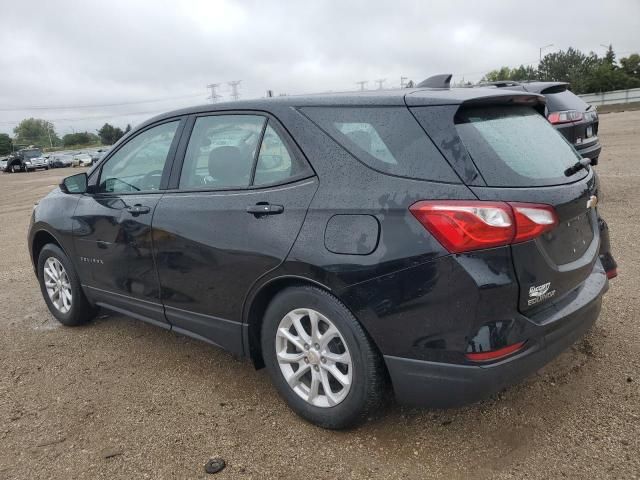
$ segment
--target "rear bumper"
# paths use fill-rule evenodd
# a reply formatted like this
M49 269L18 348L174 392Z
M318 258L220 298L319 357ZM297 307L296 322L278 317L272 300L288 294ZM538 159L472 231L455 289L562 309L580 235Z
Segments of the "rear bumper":
M602 149L601 145L598 140L595 144L583 147L577 146L576 145L576 149L580 155L584 158L588 158L592 160L592 166L598 163L593 161L598 158L600 154Z
M603 269L598 267L585 283L578 294L567 304L557 309L553 308L536 316L531 322L538 334L528 340L526 349L516 355L489 365L468 365L433 362L392 356L384 357L392 382L396 398L401 403L417 406L439 408L458 406L475 402L512 384L516 383L542 367L578 340L595 322L600 312L602 296L609 286Z

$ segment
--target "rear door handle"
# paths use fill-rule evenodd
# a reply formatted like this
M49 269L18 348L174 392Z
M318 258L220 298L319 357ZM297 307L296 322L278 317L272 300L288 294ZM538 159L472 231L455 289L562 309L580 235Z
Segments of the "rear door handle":
M275 205L264 202L261 202L254 205L248 206L246 210L247 212L256 216L281 214L284 210L284 207L281 205Z
M131 214L132 216L136 216L141 214L145 214L150 212L150 208L151 207L138 204L134 205L125 207L125 210Z

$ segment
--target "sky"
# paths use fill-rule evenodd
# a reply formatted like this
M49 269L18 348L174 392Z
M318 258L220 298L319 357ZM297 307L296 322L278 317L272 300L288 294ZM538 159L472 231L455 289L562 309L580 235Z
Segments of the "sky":
M621 57L640 50L640 0L541 0L529 2L500 0L466 1L299 0L295 1L223 0L111 0L102 2L79 0L3 1L0 34L0 133L10 133L21 118L34 117L52 121L58 135L85 130L94 131L106 122L123 128L127 123L136 124L156 114L186 106L208 103L207 84L218 83L219 101L231 100L229 81L240 80L240 99L263 97L269 88L277 95L360 89L356 82L366 80L368 89L378 88L377 79L385 79L384 88L399 87L402 75L417 82L435 73L454 73L454 80L478 81L485 73L500 66L538 63L539 47L554 44L542 53L550 53L571 46L603 55L609 43Z

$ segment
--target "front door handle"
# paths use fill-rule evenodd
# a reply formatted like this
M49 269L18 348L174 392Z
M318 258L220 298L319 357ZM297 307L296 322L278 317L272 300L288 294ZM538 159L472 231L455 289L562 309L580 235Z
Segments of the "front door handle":
M246 212L252 214L256 216L282 214L285 208L281 205L270 204L266 202L261 202L247 207Z
M131 214L132 216L136 216L141 214L145 214L150 212L150 208L151 207L138 204L134 205L125 207L125 210Z

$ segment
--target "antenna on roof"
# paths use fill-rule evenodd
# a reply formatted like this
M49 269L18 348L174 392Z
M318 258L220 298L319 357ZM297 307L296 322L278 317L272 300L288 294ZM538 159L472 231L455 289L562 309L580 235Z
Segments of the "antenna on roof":
M421 82L416 86L419 88L434 88L449 89L452 76L452 74L440 74L429 77Z

